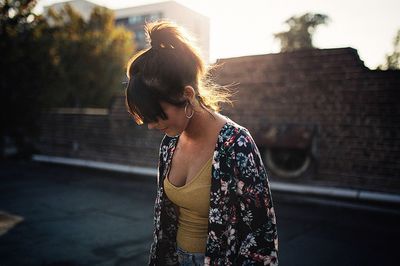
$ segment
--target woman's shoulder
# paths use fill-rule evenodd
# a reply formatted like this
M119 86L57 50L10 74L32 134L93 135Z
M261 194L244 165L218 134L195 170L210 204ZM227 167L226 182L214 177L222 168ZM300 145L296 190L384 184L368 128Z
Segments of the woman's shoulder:
M255 149L256 145L252 135L249 129L228 118L227 122L224 126L220 133L219 138L219 144L224 147L233 148L236 150L249 149Z
M227 120L220 133L220 137L223 139L231 139L235 138L235 139L242 135L247 136L251 135L250 134L249 130L245 127L236 122L231 119L227 117L226 118Z

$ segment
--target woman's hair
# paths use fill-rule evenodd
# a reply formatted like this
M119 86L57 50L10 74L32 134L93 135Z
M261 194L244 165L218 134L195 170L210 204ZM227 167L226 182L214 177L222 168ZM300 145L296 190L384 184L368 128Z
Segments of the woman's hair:
M193 44L190 38L182 28L171 22L167 21L157 21L159 22L148 23L144 26L147 39L151 47L139 52L129 60L127 68L127 75L129 79L128 85L126 89L126 94L125 103L129 113L132 115L137 124L141 124L156 121L159 117L163 119L168 119L160 105L160 100L176 106L184 106L187 101L183 96L185 86L189 85L193 87L195 91L195 96L202 107L207 107L215 111L220 111L219 102L231 102L229 99L230 93L228 89L222 86L217 85L211 81L209 72L197 49Z

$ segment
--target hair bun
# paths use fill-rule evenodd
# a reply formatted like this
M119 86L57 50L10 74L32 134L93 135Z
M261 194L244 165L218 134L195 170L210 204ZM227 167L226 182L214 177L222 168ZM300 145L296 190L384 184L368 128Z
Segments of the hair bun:
M177 25L172 22L166 21L157 22L147 23L145 26L145 30L148 41L151 47L155 49L162 48L167 48L174 49L179 47L186 39L183 32Z

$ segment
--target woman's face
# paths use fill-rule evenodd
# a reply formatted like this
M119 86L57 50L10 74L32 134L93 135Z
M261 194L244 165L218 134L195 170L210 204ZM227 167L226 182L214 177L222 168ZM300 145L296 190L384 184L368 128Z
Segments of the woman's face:
M181 134L185 129L187 125L188 121L185 115L184 107L178 107L168 103L164 102L159 102L168 119L164 120L162 118L158 118L157 122L152 122L148 123L148 129L158 129L166 134L171 137Z

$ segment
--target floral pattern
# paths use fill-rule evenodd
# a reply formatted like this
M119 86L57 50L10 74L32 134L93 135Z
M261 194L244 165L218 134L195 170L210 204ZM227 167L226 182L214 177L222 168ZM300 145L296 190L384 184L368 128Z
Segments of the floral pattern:
M228 120L221 130L215 148L212 165L212 176L210 196L209 223L204 265L278 265L278 238L275 214L268 179L268 175L263 163L258 149L249 131L231 120ZM150 252L149 265L179 265L176 250L177 214L173 205L164 192L163 181L171 165L172 158L179 136L175 137L165 136L161 142L157 181L158 185L154 211L154 236Z

